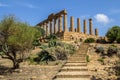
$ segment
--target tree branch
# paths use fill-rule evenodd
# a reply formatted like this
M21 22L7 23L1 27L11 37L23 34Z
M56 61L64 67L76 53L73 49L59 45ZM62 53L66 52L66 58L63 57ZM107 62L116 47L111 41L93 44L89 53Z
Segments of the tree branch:
M1 53L0 55L1 57L7 59L11 59L9 57L5 56L4 57Z

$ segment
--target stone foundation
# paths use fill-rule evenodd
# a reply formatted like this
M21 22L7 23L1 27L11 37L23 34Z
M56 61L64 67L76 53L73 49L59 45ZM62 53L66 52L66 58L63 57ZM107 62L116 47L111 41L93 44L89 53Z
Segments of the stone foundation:
M80 41L81 41L81 42L88 38L94 38L95 40L99 38L98 37L94 35L91 35L77 32L62 32L57 34L56 34L59 38L65 41L77 41L75 40Z

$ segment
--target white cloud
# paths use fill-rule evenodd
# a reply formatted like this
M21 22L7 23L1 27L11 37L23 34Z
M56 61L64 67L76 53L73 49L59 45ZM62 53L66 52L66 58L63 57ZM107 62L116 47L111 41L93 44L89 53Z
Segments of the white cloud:
M9 5L1 3L0 2L0 7L7 7Z
M97 21L98 22L105 24L109 23L111 20L112 19L108 19L110 18L106 15L104 14L96 14L94 17Z

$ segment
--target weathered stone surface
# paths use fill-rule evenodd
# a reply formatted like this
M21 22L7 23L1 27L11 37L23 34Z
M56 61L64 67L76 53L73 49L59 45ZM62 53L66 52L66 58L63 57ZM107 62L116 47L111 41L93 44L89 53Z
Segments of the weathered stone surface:
M98 36L99 34L98 33L98 29L96 27L95 31L95 35Z
M92 23L92 19L90 17L89 22L89 34L92 35L93 35Z
M79 17L78 19L77 17L77 32L81 32L80 21Z
M74 17L72 15L70 18L70 22L71 32L74 32Z
M87 34L87 24L85 19L83 23L84 23L84 34Z

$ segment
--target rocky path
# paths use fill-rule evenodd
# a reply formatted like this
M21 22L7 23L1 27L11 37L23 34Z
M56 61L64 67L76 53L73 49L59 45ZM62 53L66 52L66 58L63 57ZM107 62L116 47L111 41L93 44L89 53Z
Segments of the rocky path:
M53 80L90 80L90 75L88 71L86 59L86 55L88 47L88 45L84 44L85 45L81 45L80 49L72 56L69 58L65 65L61 68L60 72L58 72Z

